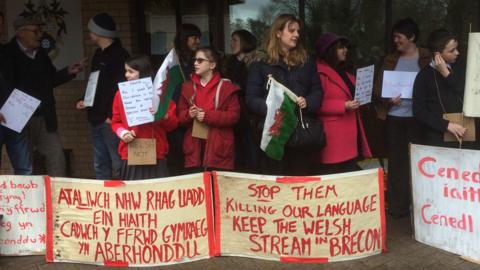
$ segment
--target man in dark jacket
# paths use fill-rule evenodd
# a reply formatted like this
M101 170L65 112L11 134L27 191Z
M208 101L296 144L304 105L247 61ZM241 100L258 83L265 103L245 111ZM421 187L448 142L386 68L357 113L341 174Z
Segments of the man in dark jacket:
M18 18L14 23L14 29L17 35L4 47L4 57L5 61L2 70L2 72L7 82L11 87L9 90L16 88L40 100L41 104L30 120L27 126L30 139L34 150L45 157L46 167L47 173L52 176L65 176L65 159L59 135L57 131L57 122L54 93L53 88L62 84L74 78L76 74L82 71L84 66L83 61L78 61L72 64L67 68L57 71L48 55L40 46L40 40L42 33L41 26L42 22L34 19ZM7 98L10 92L10 90L6 94Z
M86 107L82 100L77 103L77 109L86 109L89 122L91 126L91 137L94 150L94 166L97 179L112 179L112 170L117 177L121 166L121 159L117 151L119 140L117 136L111 130L112 105L115 94L118 88L118 83L125 80L125 63L129 56L128 52L121 46L120 41L116 38L116 26L112 17L106 13L96 14L89 22L88 25L91 40L99 47L96 51L92 60L92 64L91 71L100 71L97 83L93 107Z

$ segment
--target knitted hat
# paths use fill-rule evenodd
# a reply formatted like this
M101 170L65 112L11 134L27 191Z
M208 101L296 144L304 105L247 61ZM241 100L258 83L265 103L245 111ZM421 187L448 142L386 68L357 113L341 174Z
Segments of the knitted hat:
M17 31L21 28L25 26L32 25L43 25L45 24L41 19L37 18L30 18L18 17L13 23L14 30Z
M349 42L347 38L343 36L339 36L334 33L328 32L320 36L317 40L315 44L315 47L317 52L319 56L325 55L329 48L337 42L341 40L345 41L348 43Z
M116 36L116 25L114 20L113 19L109 14L105 13L100 13L91 18L88 24L88 29L93 33L97 34L98 36L110 38L115 38Z

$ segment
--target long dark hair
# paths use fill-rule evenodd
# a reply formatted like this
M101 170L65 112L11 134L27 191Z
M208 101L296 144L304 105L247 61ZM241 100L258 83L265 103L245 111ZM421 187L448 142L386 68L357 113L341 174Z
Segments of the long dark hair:
M243 29L240 29L235 31L231 34L232 38L235 35L239 37L240 41L240 52L243 53L248 53L256 49L257 47L257 43L258 43L257 39L252 33L247 30Z
M343 39L338 40L338 41L328 48L324 55L320 55L319 57L323 60L329 65L335 69L347 69L347 61L348 60L339 62L337 54L337 50L344 47L349 48L350 46L349 42Z
M125 63L133 69L139 72L139 78L153 77L153 71L152 67L151 62L148 56L144 55L137 55L139 56L134 56L127 59Z
M189 49L187 45L187 41L189 37L193 36L201 38L201 31L196 25L192 24L182 24L177 30L176 35L174 39L174 46L177 54L181 62L186 63L190 61L194 52Z

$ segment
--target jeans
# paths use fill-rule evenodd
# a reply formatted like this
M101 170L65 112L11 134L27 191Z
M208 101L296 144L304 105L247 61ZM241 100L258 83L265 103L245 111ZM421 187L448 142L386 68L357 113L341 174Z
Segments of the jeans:
M117 149L119 144L119 138L113 132L111 129L110 124L106 123L101 124L96 126L91 125L91 138L93 146L94 152L94 167L96 175L96 179L100 179L105 180L112 179L112 176L118 177L121 166L122 165L120 156ZM113 169L113 175L111 174Z
M0 129L0 149L1 151L1 146L6 145L6 149L15 174L18 175L31 175L33 171L32 164L32 156L27 136L26 134L27 132L25 128L20 134L16 132L5 127L1 126Z

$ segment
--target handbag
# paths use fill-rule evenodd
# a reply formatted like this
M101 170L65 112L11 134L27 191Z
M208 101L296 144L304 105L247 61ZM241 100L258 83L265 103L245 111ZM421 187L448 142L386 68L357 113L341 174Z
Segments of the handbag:
M291 136L287 142L286 146L291 149L311 152L318 151L322 149L326 146L326 138L323 127L323 123L314 117L310 116L303 116L301 109L299 107L299 118L297 118L297 125L294 131Z

